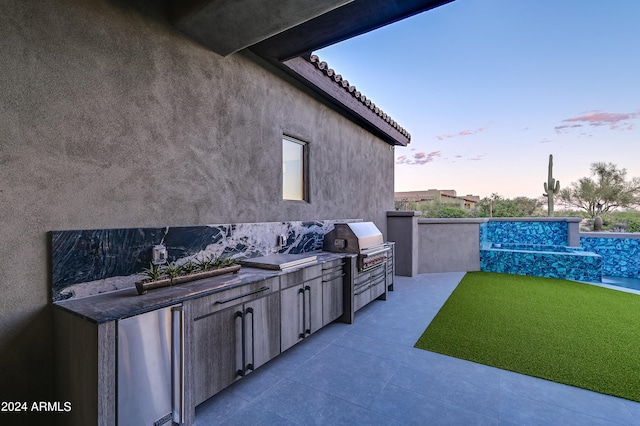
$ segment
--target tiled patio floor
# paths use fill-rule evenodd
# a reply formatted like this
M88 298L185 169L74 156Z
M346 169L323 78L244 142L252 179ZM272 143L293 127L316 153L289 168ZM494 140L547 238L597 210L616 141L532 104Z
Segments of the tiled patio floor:
M356 322L351 325L335 323L328 326L200 406L196 412L196 425L477 425L640 425L640 403L633 402L413 348L415 342L461 279L462 273L420 275L412 278L396 277L395 291L390 293L387 301L376 301L356 313Z

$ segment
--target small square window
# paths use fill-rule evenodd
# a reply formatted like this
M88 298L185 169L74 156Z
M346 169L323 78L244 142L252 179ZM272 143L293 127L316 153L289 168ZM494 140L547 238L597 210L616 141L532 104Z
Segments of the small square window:
M288 137L283 137L283 200L307 200L306 164L307 150L307 144L301 141Z

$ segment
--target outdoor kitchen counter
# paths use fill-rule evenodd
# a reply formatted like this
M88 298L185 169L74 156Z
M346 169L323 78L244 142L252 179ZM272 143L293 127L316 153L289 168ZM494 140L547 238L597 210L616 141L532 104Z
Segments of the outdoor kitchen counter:
M222 275L168 287L152 290L143 295L138 295L135 288L124 289L87 297L56 302L54 305L89 321L99 324L132 316L181 303L187 300L201 297L238 287L262 281L314 265L344 258L353 255L321 251L304 253L317 256L317 261L283 270L267 270L242 266L238 273Z

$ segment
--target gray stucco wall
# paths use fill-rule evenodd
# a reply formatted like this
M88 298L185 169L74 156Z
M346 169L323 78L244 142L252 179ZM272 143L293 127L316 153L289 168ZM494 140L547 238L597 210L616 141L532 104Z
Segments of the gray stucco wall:
M193 42L164 23L116 3L103 0L60 0L45 2L0 0L0 205L2 253L0 257L0 383L11 383L13 387L2 386L2 400L53 400L52 348L53 340L47 234L50 230L107 228L322 219L347 217L371 220L386 234L386 211L393 208L393 154L388 145L239 54L223 58ZM283 132L310 143L310 203L282 201L281 139Z
M456 272L480 271L479 254L480 231L479 226L483 219L418 219L419 248L419 260L418 273Z

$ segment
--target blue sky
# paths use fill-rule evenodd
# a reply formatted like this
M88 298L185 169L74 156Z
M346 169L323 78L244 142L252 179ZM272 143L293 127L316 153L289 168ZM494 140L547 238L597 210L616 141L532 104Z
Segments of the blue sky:
M611 162L627 169L629 177L640 176L640 0L457 0L451 3L315 52L325 62L412 134L412 141L407 148L396 147L395 190L455 189L459 195L472 194L484 197L494 193L510 198L518 196L540 197L546 180L549 153L554 155L554 176L564 187L589 173L590 163L597 161Z

